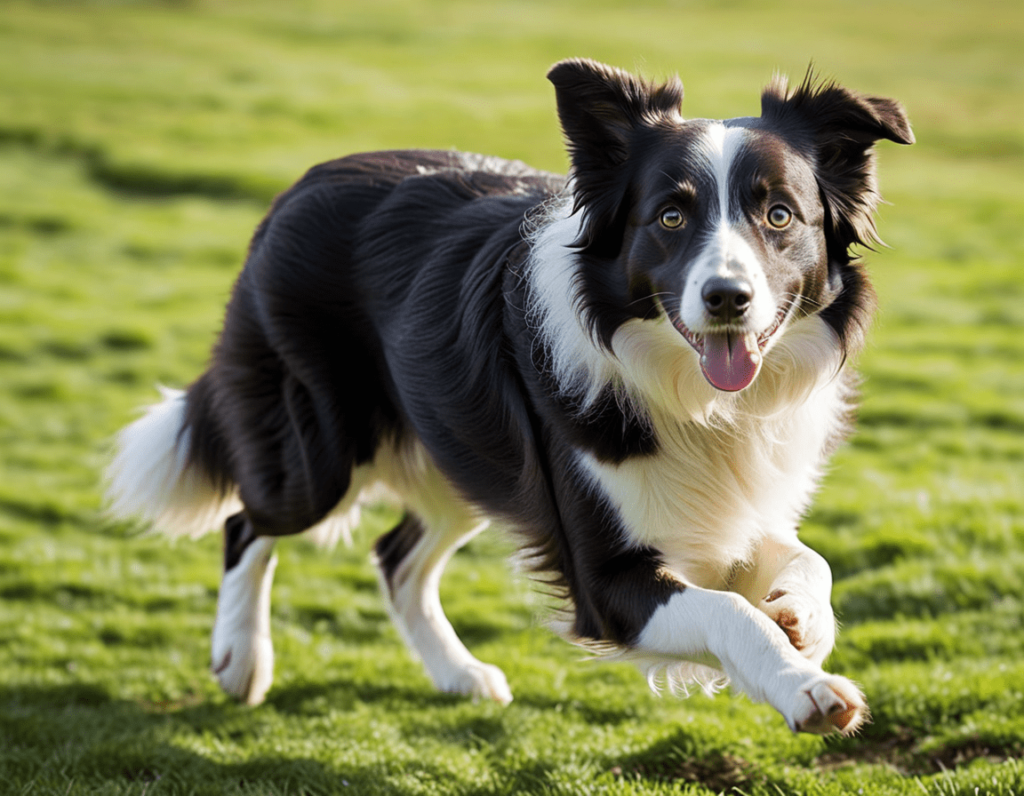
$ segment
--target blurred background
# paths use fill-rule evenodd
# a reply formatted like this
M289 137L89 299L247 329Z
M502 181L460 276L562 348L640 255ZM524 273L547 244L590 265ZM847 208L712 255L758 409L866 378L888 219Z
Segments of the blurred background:
M1024 545L1024 121L1024 6L1000 1L704 2L377 0L373 3L302 1L6 2L0 6L0 775L17 792L332 792L352 782L368 793L677 792L844 792L853 783L869 792L1021 792L1024 743ZM588 56L657 79L678 73L686 87L686 117L758 115L760 90L778 71L799 82L809 66L851 88L902 100L915 127L916 146L880 145L880 234L890 247L866 253L882 306L860 366L865 376L860 429L838 456L802 535L831 561L844 633L830 667L863 683L876 720L858 740L792 739L772 712L732 698L653 699L634 670L590 665L543 629L545 600L505 570L506 544L484 538L456 558L444 594L453 623L480 657L504 665L518 699L508 711L436 696L387 623L367 556L370 542L394 518L373 512L354 546L325 555L299 543L284 546L275 600L278 683L267 706L248 712L222 699L205 671L220 563L218 538L173 546L101 520L99 481L110 437L165 385L183 387L202 371L252 230L273 197L314 163L360 150L413 147L476 150L563 172L567 166L546 69L567 56Z

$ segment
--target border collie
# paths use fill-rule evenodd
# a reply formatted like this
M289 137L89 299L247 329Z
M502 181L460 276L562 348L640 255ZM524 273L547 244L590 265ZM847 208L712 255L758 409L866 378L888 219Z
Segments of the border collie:
M530 566L566 600L565 636L602 654L637 662L654 684L732 686L777 708L793 731L853 733L868 715L857 686L820 668L835 640L830 567L797 539L797 530L830 453L849 429L856 389L849 358L859 350L875 303L868 277L850 247L872 245L877 194L873 146L880 138L908 145L914 139L901 104L807 77L795 90L778 78L761 95L761 117L716 121L681 117L682 86L675 78L659 86L589 60L567 60L549 70L572 167L568 179L498 158L456 152L396 151L355 155L316 166L275 201L255 233L207 370L185 392L173 392L120 434L108 477L108 498L115 516L141 518L175 535L224 528L224 572L212 641L213 669L225 691L258 704L272 683L269 607L276 537L310 531L324 541L358 523L358 505L386 494L405 510L399 524L375 542L375 557L394 620L439 689L507 702L513 699L502 671L475 659L458 638L440 606L438 584L449 556L492 521L515 536Z

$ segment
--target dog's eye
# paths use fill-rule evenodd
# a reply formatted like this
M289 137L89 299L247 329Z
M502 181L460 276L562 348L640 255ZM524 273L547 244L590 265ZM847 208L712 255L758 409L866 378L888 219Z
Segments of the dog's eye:
M671 230L677 229L683 226L685 222L684 214L677 208L670 207L663 210L659 217L659 222L662 227Z
M767 218L768 223L773 227L777 229L782 229L788 226L791 222L793 217L791 211L781 205L775 205L768 211Z

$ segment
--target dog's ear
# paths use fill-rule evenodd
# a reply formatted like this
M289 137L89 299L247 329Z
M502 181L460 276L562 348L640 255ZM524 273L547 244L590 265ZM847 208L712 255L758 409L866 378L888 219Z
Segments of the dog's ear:
M762 117L771 126L784 129L789 137L803 141L815 155L815 168L827 215L830 256L837 260L848 262L851 258L850 247L855 244L869 247L878 240L874 222L874 212L880 199L878 194L873 145L883 139L902 144L913 144L914 138L907 116L901 104L895 100L856 93L831 82L818 81L810 70L801 85L789 92L785 78L778 78L762 93Z
M595 247L599 233L608 233L621 223L620 210L628 184L630 151L638 143L637 134L641 129L679 122L683 88L677 77L661 85L649 84L621 70L586 59L571 59L554 64L547 76L555 87L558 112L572 163L575 209L584 211L582 235L575 245L590 249Z

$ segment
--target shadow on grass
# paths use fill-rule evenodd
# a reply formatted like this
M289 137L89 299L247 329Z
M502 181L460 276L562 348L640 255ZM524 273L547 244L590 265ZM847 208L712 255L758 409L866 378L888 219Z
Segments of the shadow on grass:
M342 712L359 703L373 704L375 709L455 707L466 702L462 697L395 685L337 682L284 687L273 693L266 712L201 697L170 704L150 704L116 698L106 688L91 684L0 687L0 779L11 792L107 793L280 794L382 793L435 792L465 791L466 782L453 782L451 769L422 758L390 760L386 754L332 765L331 738L291 738L275 713L302 717L317 714L322 707ZM674 787L695 783L715 793L787 785L772 772L723 748L709 748L706 740L683 729L624 756L596 754L597 777ZM474 784L474 794L545 793L560 776L555 761L503 763L504 751L516 741L502 714L485 716L469 712L407 725L406 741L415 746L419 737L443 737L449 746L494 751L492 778ZM909 733L837 741L814 761L818 770L833 771L860 763L882 764L905 778L967 766L978 758L998 763L1020 753L1020 745L1005 746L975 738L924 751ZM576 703L571 708L587 723L624 720L624 711L598 711ZM289 742L309 740L323 761L300 752ZM531 698L520 704L531 709L552 710L556 703ZM268 736L282 741L269 755L265 750Z
M768 779L754 764L739 757L720 750L702 751L694 737L681 731L652 745L640 752L615 762L610 772L618 778L635 781L649 781L663 783L689 783L698 784L716 793L729 791L755 782L765 783Z
M113 697L105 688L90 684L0 687L0 779L11 792L124 793L162 792L200 794L256 793L265 794L331 794L347 789L355 793L379 793L387 780L398 775L443 783L446 773L422 761L402 764L400 771L379 758L363 764L336 769L317 760L283 751L274 755L255 755L240 761L248 737L258 737L265 729L258 713L238 705L209 703L150 706ZM278 702L294 703L306 690L280 697ZM220 755L236 758L228 763L214 759ZM422 693L408 696L422 705ZM209 749L208 755L188 747Z
M103 188L130 197L156 198L181 195L196 195L212 199L249 201L265 205L284 187L277 181L250 176L180 171L138 163L124 163L114 158L105 146L77 139L68 135L55 136L41 128L0 126L0 146L22 146L51 157L58 156L77 158L82 162L90 178Z
M589 725L616 725L637 719L639 712L635 703L610 704L606 702L574 700L568 702L568 708ZM518 705L542 710L561 711L567 708L566 700L546 697L537 693L530 693L515 697Z
M320 681L276 686L269 692L266 703L282 714L291 715L317 715L327 708L333 711L349 711L359 704L376 704L380 709L408 707L448 707L460 705L466 701L466 696L439 692L429 687L410 685L398 685L387 681L373 682L339 679L328 682Z

